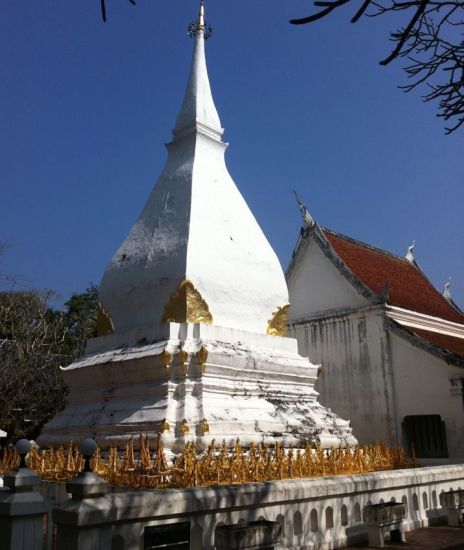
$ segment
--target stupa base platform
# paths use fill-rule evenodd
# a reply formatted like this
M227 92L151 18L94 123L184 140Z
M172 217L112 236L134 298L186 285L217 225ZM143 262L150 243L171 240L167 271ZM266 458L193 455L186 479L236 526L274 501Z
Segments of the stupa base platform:
M68 405L44 429L38 441L41 446L57 445L93 436L102 448L124 445L132 436L136 440L140 433L154 437L161 432L165 450L178 454L187 442L194 442L198 450L205 450L214 439L218 445L224 440L229 447L239 438L242 445L279 443L286 448L302 448L308 443L320 443L323 448L352 446L357 443L346 420L340 418L318 402L314 385L318 367L299 355L296 340L206 325L169 323L165 335L154 335L154 343L132 343L137 335L114 335L90 341L86 355L62 371L69 388Z

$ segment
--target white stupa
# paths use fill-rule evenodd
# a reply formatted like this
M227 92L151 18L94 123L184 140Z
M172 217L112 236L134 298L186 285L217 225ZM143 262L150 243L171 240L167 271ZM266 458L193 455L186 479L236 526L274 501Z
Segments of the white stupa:
M198 19L191 29L195 41L193 58L185 96L168 149L167 163L138 219L105 271L99 290L100 301L99 328L103 335L88 342L85 356L62 371L70 390L68 406L46 426L40 438L40 444L55 444L94 435L101 445L120 444L133 435L163 433L164 446L176 452L188 441L194 441L203 450L211 440L233 442L238 436L243 444L278 441L286 447L303 446L308 440L321 442L324 447L355 444L349 424L319 404L314 386L318 367L298 355L296 339L285 338L288 292L283 272L278 259L227 170L224 155L227 146L222 140L223 129L212 97L205 59L205 36L207 32L202 1Z

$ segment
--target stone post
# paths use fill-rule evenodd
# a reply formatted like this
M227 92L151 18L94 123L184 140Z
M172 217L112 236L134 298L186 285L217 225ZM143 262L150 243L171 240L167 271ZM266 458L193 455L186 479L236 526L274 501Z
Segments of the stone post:
M43 519L46 509L44 498L34 490L34 486L40 485L40 478L32 471L26 467L25 458L30 448L30 442L23 439L18 441L16 447L21 459L20 465L18 470L7 474L4 478L4 489L0 491L0 550L42 550L43 544Z
M455 491L450 491L446 493L442 493L440 496L440 502L443 508L447 510L448 520L448 525L458 527L464 524L464 490L457 490Z
M363 510L363 520L367 527L368 533L368 546L373 547L384 548L385 544L385 532L390 531L391 542L405 543L404 528L403 521L407 515L406 507L403 503L389 502L384 503L366 505Z
M84 439L79 446L80 450L86 461L83 471L74 479L66 484L66 490L73 495L71 499L55 511L54 520L57 527L56 542L56 550L99 550L108 546L103 542L107 539L107 532L108 526L98 526L98 518L107 520L112 508L106 496L108 488L108 483L95 473L91 471L90 460L97 448L95 441L91 439ZM89 523L94 527L86 528Z

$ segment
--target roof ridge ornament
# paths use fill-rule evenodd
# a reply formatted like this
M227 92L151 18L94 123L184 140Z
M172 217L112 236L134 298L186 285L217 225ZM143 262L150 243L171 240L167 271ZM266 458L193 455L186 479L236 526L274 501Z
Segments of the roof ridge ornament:
M209 39L212 35L213 30L211 26L205 20L204 0L201 0L200 5L199 13L197 21L190 23L189 27L187 32L190 37L195 37L197 34L202 33L205 40Z
M309 229L313 227L315 224L315 222L308 210L304 204L299 198L296 192L297 191L293 191L299 208L303 219L303 226L305 229Z
M407 253L405 257L409 262L414 263L416 262L415 259L413 252L415 247L415 241L414 239L412 243L408 248Z
M451 278L450 276L447 282L444 286L443 294L444 298L448 301L452 301L451 290L450 291L451 283Z

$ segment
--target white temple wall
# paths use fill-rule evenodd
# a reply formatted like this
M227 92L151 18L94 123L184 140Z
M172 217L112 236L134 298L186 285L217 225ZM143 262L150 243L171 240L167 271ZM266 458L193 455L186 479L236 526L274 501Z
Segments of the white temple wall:
M291 306L288 318L290 322L307 317L317 312L361 307L369 304L368 300L359 294L347 280L341 275L337 269L324 254L318 245L312 240L306 240L303 246L309 247L309 249L301 250L299 260L294 264L294 268L287 278Z
M402 433L401 425L406 415L440 415L445 422L449 455L450 460L464 459L464 404L462 391L453 392L450 380L455 379L464 379L464 368L447 364L444 360L437 357L426 351L419 348L397 334L390 333L391 343L392 359L394 367L394 382L398 432ZM405 443L405 434L402 434L403 446Z
M312 362L322 364L322 370L315 387L320 394L320 402L344 418L350 420L354 435L361 444L373 442L380 439L391 445L396 444L397 440L392 401L393 393L390 356L381 311L376 309L346 315L342 314L290 326L289 333L297 338L300 354L308 356Z

